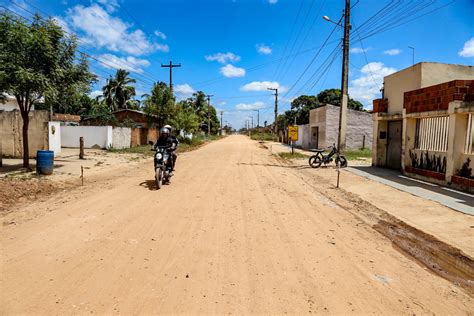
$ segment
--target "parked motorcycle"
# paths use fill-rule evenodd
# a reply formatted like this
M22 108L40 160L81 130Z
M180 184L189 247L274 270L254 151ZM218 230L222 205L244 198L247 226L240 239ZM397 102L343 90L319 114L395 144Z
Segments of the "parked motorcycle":
M347 160L344 156L339 153L335 145L335 144L327 148L331 150L330 151L329 154L324 154L325 150L326 149L314 149L310 151L316 152L316 154L310 157L309 160L309 165L314 168L317 168L321 166L321 164L324 164L325 166L334 160L333 158L335 155L335 164L342 168L347 167Z
M170 178L173 176L172 170L173 170L171 158L171 151L170 153L171 146L157 146L151 150L155 151L154 160L155 178L158 190L160 189L164 183L170 182Z

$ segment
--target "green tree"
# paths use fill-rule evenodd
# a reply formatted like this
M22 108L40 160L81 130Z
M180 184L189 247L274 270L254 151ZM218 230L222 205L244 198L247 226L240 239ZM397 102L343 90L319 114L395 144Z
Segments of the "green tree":
M106 85L102 88L103 94L104 99L107 106L113 111L121 109L126 109L134 103L129 103L135 95L135 88L129 84L137 82L136 80L128 77L130 72L122 69L118 69L116 73L114 78L110 77L107 81Z
M144 105L144 110L147 114L154 115L158 117L157 122L160 127L166 124L176 112L175 101L174 97L171 93L169 88L166 83L162 82L158 82L153 85L152 89L151 94L146 94L142 96L144 99L143 103Z
M317 97L318 101L322 104L330 104L336 106L340 106L341 102L341 90L339 89L327 89L322 91L317 95ZM360 102L353 99L349 97L348 104L348 108L351 109L362 111L363 109L363 104Z
M7 93L16 97L19 107L23 122L22 134L23 138L23 166L29 170L29 143L28 139L29 119L29 113L32 107L49 96L60 96L59 88L65 85L74 85L90 81L94 78L89 71L85 57L76 62L77 43L75 37L66 37L62 29L52 19L44 20L38 14L34 16L30 24L22 19L7 13L0 13L0 93Z
M294 122L294 118L296 118L296 124L309 124L309 111L322 105L315 96L302 95L295 99L291 103L291 113L285 113L286 118L290 122Z
M199 118L192 110L188 108L186 102L181 101L177 105L175 114L170 121L172 126L178 131L183 131L186 133L195 133L199 128Z

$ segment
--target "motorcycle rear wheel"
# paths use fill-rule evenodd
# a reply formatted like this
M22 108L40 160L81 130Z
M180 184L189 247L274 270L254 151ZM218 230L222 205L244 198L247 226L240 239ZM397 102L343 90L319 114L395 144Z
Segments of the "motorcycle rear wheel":
M339 164L339 167L342 168L343 168L347 167L348 163L347 164L347 160L344 156L340 155L338 159L336 159L336 164L340 163Z
M318 155L311 156L309 159L309 164L312 168L316 168L320 167L322 163L322 159L320 155L321 154L316 154Z

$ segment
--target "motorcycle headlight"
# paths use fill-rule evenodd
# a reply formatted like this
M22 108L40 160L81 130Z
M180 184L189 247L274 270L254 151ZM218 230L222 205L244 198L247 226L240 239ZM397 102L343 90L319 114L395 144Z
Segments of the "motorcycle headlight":
M162 154L161 153L157 153L156 155L156 159L161 159L162 158Z

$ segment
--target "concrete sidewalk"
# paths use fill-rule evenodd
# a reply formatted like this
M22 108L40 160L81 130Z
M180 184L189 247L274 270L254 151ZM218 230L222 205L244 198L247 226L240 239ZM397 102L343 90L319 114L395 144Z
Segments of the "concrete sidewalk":
M474 195L423 181L404 176L399 171L368 166L355 166L353 167L348 167L347 170L353 173L392 187L419 197L429 200L437 202L452 209L469 215L474 216Z
M462 250L466 254L474 258L474 226L473 201L474 197L470 194L454 190L403 176L398 171L372 167L363 161L349 161L349 167L341 169L340 180L340 186L343 190L355 194L362 199L383 210L410 225ZM292 160L296 170L305 174L317 177L317 181L323 181L335 186L337 174L335 167L332 165L326 168L310 168L306 159ZM289 148L285 145L273 142L265 144L274 155L280 152L288 152ZM308 151L296 150L303 154L310 155Z

